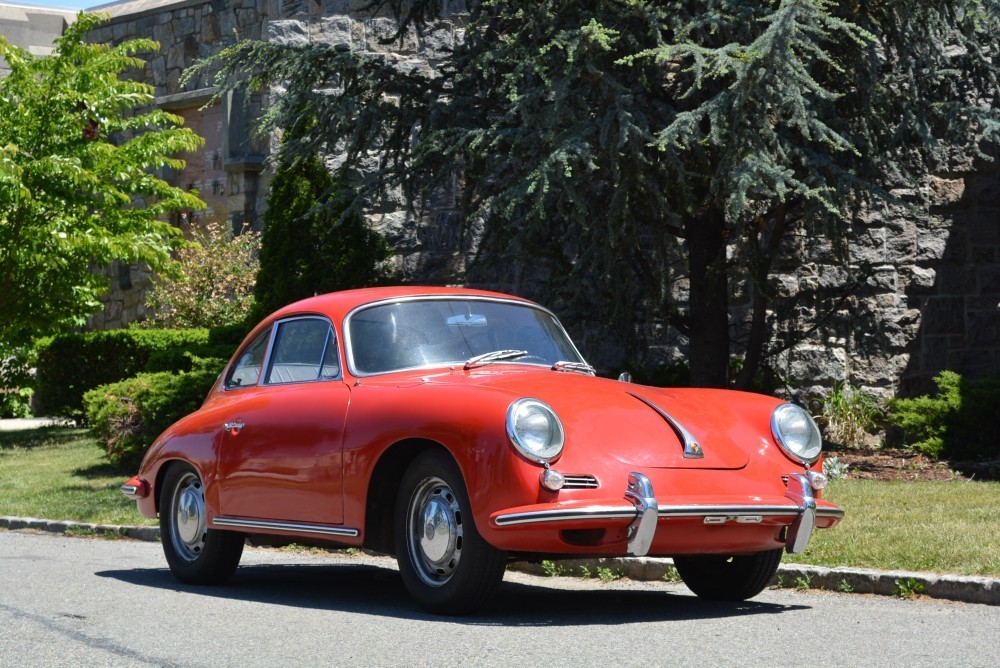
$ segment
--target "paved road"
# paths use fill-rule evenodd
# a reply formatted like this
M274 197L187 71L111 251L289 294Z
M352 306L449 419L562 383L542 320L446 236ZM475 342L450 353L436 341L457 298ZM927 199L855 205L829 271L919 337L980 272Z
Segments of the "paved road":
M682 585L624 582L610 583L509 573L496 603L480 617L456 619L430 617L415 607L406 596L391 559L250 549L231 584L220 588L194 588L178 584L168 573L158 544L0 531L0 666L270 666L274 665L421 666L644 666L675 665L1000 666L1000 607L824 593L766 591L753 602L735 606L699 602Z

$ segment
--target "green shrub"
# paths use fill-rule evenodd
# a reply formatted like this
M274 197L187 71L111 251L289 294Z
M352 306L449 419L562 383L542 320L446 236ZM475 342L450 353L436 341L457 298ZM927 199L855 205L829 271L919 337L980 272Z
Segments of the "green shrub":
M37 346L37 370L34 388L45 414L83 417L83 396L85 392L98 386L132 377L141 372L187 370L191 368L190 360L183 355L188 352L207 357L229 357L241 340L241 328L223 328L218 335L207 329L169 330L154 330L134 329L61 335L43 340Z
M884 412L877 398L862 389L854 387L847 381L842 381L835 384L832 390L822 401L822 415L824 427L824 434L829 441L852 447L862 447L878 427L884 416Z
M176 421L199 407L215 381L225 362L217 359L213 360L195 359L193 371L178 373L164 372L140 374L132 378L91 389L84 394L83 401L89 425L108 459L114 465L131 471L138 466L146 450L155 438Z
M260 233L250 231L234 236L223 226L213 222L193 235L195 243L177 252L178 268L175 273L157 277L146 304L154 314L147 324L159 327L178 328L207 327L219 325L241 325L253 310L254 286L259 266Z
M977 381L968 381L953 371L943 371L934 379L939 391L933 396L926 395L910 399L895 399L890 404L890 421L904 431L904 443L915 450L935 458L968 459L996 457L999 451L994 422L1000 410L1000 377Z
M32 347L0 348L0 418L22 418L31 416L30 404L31 388L32 383L30 369L34 365L35 351Z

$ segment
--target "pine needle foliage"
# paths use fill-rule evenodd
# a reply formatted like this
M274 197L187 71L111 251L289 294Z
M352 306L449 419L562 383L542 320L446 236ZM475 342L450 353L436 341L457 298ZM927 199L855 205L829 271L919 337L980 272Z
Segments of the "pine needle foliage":
M80 324L101 307L99 296L108 289L108 279L90 271L116 259L145 262L157 270L170 266L171 252L182 243L179 232L161 218L170 211L204 207L196 195L171 186L154 174L162 167L180 168L183 162L171 156L198 148L203 140L181 126L182 118L151 108L153 88L119 76L144 64L135 54L159 47L151 40L128 40L116 46L85 43L84 38L103 18L83 12L56 43L52 55L38 58L0 37L0 56L7 62L11 73L0 81L0 355L35 337Z
M398 39L411 29L421 32L441 20L460 20L464 38L429 72L377 53L360 53L316 44L297 47L242 41L195 69L219 68L217 82L224 90L244 85L259 89L280 82L284 91L264 120L267 129L298 127L307 108L316 125L285 148L290 156L334 151L357 163L373 153L379 162L363 184L369 200L400 187L415 206L459 174L465 211L486 225L481 255L499 264L540 267L557 303L619 327L623 342L639 349L664 322L689 335L692 381L710 385L727 384L731 341L728 295L740 281L750 284L754 302L752 320L739 339L745 358L737 383L747 387L768 352L769 312L776 299L767 281L788 231L796 229L842 241L850 213L867 201L889 198L892 187L910 187L930 170L947 168L949 155L982 155L983 142L998 139L997 76L1000 58L998 3L980 0L861 2L854 0L540 0L529 3L499 0L471 2L466 16L441 16L449 4L425 0L373 0L370 9L394 11L401 19ZM671 301L678 278L691 286L683 309ZM645 330L633 328L636 316L653 326ZM676 266L678 250L687 261Z

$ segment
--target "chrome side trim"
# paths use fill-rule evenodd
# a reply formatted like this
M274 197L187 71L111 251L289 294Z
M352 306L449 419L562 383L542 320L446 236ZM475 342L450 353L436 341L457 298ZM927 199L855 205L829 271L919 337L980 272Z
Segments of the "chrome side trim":
M651 482L646 476L636 472L631 472L628 477L626 497L635 506L637 514L635 519L627 529L627 555L632 556L645 556L650 548L655 534L658 517L658 506Z
M767 517L790 517L800 515L800 510L796 507L789 505L701 505L697 506L660 506L659 511L660 518L703 517L723 517L735 519L742 517L752 517L756 516Z
M699 459L704 457L704 452L702 446L694 436L689 432L675 419L663 409L650 400L634 392L627 391L628 394L642 402L651 408L670 425L680 439L684 449L683 454L684 458L695 459Z
M581 520L604 519L634 519L636 515L636 508L632 505L623 505L621 506L595 506L577 509L535 511L519 513L513 513L497 516L493 521L498 526L512 526L524 524Z
M213 525L249 529L261 529L287 531L291 532L346 537L355 537L359 535L358 529L286 522L278 522L217 517L212 520Z
M715 518L719 517L739 523L756 523L756 518L773 517L797 518L802 511L794 505L701 505L669 506L657 505L657 520L668 520L674 518ZM497 516L493 522L498 526L513 526L522 524L601 519L635 519L638 511L634 505L629 506L599 506L562 510L548 510L506 514ZM832 510L825 514L837 517L837 511ZM723 523L716 520L712 520L706 523Z
M807 475L798 473L789 475L788 487L786 491L786 497L792 500L799 506L801 514L788 528L786 543L786 551L790 554L798 554L805 550L815 526L816 514L816 505L811 483Z

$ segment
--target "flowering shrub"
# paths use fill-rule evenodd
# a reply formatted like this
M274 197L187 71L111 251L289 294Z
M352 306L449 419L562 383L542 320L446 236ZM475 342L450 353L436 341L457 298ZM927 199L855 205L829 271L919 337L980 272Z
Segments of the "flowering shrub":
M253 305L254 284L259 265L260 233L248 231L233 237L220 224L212 222L194 236L195 243L178 251L179 269L174 273L157 278L153 289L146 302L154 314L147 324L172 328L207 327L242 324Z

